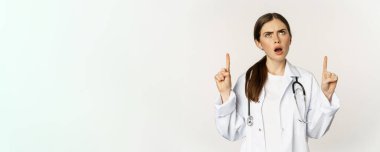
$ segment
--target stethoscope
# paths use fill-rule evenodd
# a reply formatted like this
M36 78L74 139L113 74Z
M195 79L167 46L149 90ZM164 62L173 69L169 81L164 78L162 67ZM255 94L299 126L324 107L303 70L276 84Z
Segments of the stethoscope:
M296 104L300 117L299 121L306 124L307 123L309 123L306 120L306 116L304 113L303 116L300 109L302 108L300 104L303 104L304 109L302 109L305 114L306 110L306 95L305 90L302 84L298 81L298 77L296 76L291 77L296 80L292 82L292 89L296 103ZM252 126L253 124L253 117L250 112L250 103L248 99L248 113L247 124L248 126ZM303 98L304 103L298 103L299 100L296 100L299 98ZM297 84L300 87L296 87ZM303 94L298 94L301 92ZM298 96L302 95L301 96L301 97Z

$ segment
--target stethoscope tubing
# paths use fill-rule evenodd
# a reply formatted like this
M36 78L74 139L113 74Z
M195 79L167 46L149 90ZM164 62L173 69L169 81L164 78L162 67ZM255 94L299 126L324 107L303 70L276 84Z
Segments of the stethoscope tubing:
M305 114L303 117L299 109L296 96L296 92L295 85L298 84L302 89L303 96L305 107L305 113L306 111L306 95L304 87L298 80L298 77L295 77L295 81L292 84L292 89L296 103L297 108L300 116L302 118L299 121L306 124L307 123L306 118ZM250 102L248 98L248 113L247 124L248 126L252 126L253 124L253 117L250 112Z

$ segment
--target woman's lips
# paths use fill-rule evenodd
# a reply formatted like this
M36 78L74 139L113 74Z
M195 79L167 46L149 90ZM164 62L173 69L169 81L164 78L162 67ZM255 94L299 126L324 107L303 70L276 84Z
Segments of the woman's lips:
M283 53L283 49L281 48L276 48L274 51L276 55L282 55Z

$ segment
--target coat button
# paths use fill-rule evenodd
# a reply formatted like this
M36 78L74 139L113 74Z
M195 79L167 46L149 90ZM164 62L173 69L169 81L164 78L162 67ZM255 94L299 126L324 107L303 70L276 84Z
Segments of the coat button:
M259 128L259 131L261 131L261 128Z

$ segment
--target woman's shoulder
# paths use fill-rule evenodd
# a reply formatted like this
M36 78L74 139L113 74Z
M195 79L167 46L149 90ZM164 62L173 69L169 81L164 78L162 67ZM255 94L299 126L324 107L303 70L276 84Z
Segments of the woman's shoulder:
M246 72L242 73L241 73L238 78L237 81L237 83L241 83L245 84L246 78Z
M314 78L314 74L311 72L302 67L297 66L293 66L293 67L298 73L301 78L308 79L312 80Z
M289 71L294 74L297 75L299 74L301 76L312 76L313 74L309 71L299 66L294 65L288 61L287 60L287 65L288 71Z
M313 73L309 71L302 67L296 66L297 70L299 71L300 75L305 76L303 75L309 76L313 76Z

